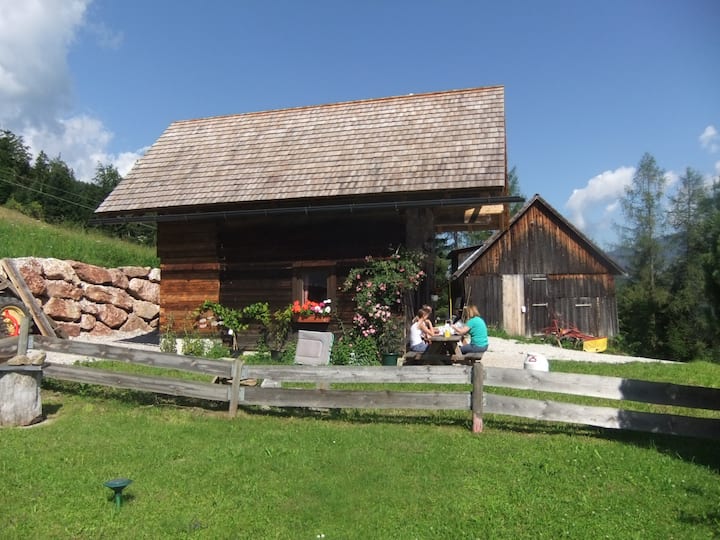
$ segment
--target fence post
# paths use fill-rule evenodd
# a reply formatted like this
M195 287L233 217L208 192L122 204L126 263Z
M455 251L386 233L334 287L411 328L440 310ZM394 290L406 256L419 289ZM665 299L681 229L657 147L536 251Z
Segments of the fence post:
M473 433L479 433L483 431L483 366L480 360L473 363L471 376L472 380L472 391L471 402L473 421L472 429Z
M21 319L19 335L18 337L17 354L18 356L22 356L27 353L30 322L30 317L28 316Z
M239 397L239 391L242 369L244 362L238 359L235 359L233 365L231 373L232 377L231 394L229 408L229 417L235 417L237 412Z

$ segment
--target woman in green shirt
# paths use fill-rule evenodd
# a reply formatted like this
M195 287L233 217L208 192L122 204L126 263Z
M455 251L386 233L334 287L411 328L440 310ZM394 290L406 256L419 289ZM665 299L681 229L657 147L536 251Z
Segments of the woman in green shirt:
M484 320L480 317L478 309L475 305L469 304L463 309L463 319L464 325L456 328L457 333L462 335L470 333L470 343L460 347L463 354L472 353L484 353L488 348L489 343L488 336L487 326Z

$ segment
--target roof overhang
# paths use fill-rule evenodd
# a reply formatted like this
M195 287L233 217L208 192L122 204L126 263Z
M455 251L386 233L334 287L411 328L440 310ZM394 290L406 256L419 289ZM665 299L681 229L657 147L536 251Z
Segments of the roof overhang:
M383 210L398 210L428 208L435 210L435 225L438 232L493 229L497 228L507 205L524 201L524 197L510 196L485 196L483 197L464 197L406 200L392 200L331 204L308 204L293 206L244 208L185 212L147 213L131 215L98 216L90 222L96 225L107 225L146 222L179 222L234 218L240 217L352 213L356 213Z

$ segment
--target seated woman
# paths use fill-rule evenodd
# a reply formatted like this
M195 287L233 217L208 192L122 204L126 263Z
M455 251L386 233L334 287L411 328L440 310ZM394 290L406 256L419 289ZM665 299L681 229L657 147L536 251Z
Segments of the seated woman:
M489 343L487 327L485 322L480 316L476 305L468 304L463 311L463 317L464 325L455 325L455 332L461 335L470 334L470 343L461 346L460 350L463 354L472 353L484 353L488 348Z
M426 323L430 312L424 308L420 308L410 328L410 351L419 352L423 353L427 350L429 337Z
M425 304L421 307L428 312L427 316L424 320L424 327L426 331L427 335L431 336L440 334L439 329L435 328L432 321L432 314L433 310L430 305Z

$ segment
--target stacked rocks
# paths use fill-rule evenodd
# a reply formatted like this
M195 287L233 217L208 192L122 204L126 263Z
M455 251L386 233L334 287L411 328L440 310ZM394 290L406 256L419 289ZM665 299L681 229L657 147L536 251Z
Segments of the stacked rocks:
M77 337L82 334L109 336L115 333L144 333L157 329L159 322L160 269L147 267L124 267L109 269L80 262L45 258L14 258L15 265L46 315L57 323L57 327L69 337Z

